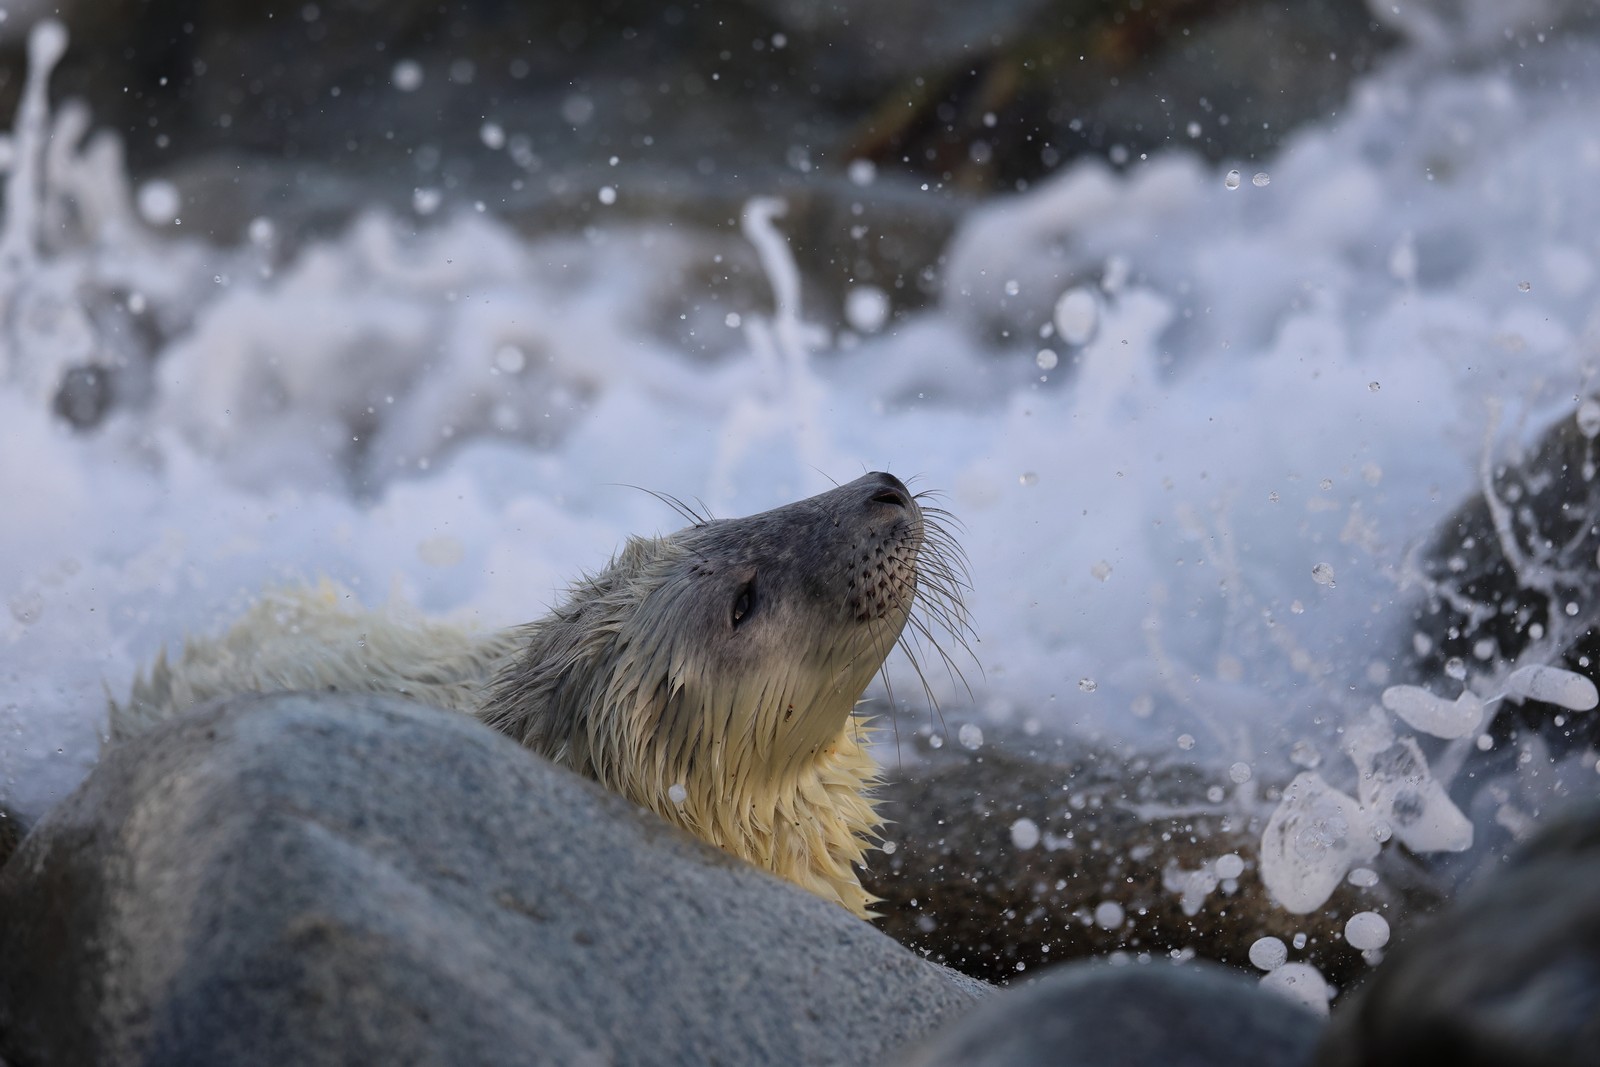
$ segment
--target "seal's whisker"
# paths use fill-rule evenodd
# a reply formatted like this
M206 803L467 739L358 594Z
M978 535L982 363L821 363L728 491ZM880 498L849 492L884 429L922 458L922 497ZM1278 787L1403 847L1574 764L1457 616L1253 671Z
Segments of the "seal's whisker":
M678 497L662 491L654 490L628 483L611 483L644 493L663 503L692 524L697 527L706 525L714 520L709 507L697 497L694 503L698 505L698 510Z

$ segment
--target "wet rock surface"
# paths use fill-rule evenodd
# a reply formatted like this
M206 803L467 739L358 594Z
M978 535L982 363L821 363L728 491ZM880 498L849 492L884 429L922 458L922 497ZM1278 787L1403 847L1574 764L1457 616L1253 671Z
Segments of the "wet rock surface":
M109 752L81 788L45 817L0 874L0 1056L17 1063L872 1063L972 1003L979 987L916 957L847 913L698 842L466 718L383 697L277 696L217 705Z
M1591 1064L1600 1038L1600 894L1600 807L1590 802L1549 821L1521 851L1392 952L1353 1001L1335 1012L1315 1062L1322 1067L1378 1063L1447 1063L1463 1065L1517 1064L1562 1067Z
M1054 968L1030 985L995 996L894 1062L901 1067L1122 1067L1129 1064L1174 1067L1291 1067L1308 1063L1323 1021L1303 1008L1262 989L1237 972L1204 962L1113 965L1082 962Z
M941 749L925 762L892 771L882 794L894 852L876 856L864 883L880 897L881 928L901 942L968 974L1000 983L1051 963L1112 953L1203 958L1251 969L1250 946L1263 937L1277 937L1289 949L1288 960L1312 964L1338 989L1365 978L1371 967L1343 938L1343 926L1357 912L1377 911L1393 925L1437 905L1443 891L1425 868L1398 848L1388 848L1372 863L1373 885L1341 884L1326 905L1305 916L1278 908L1259 877L1258 849L1271 804L1236 803L1234 782L1197 768L1023 738L988 740L980 753Z

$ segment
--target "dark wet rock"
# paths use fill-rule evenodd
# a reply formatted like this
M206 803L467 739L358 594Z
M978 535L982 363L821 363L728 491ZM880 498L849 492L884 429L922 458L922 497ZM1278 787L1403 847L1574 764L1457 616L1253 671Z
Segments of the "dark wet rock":
M1452 1064L1461 1067L1515 1064L1531 1067L1576 1067L1593 1063L1600 1040L1600 831L1600 806L1590 802L1548 822L1522 851L1392 951L1352 1002L1336 1009L1315 1063L1327 1067L1380 1063Z
M1202 962L1113 965L1096 962L1057 966L1028 985L1001 992L897 1061L899 1067L1251 1067L1294 1067L1308 1063L1323 1021L1284 998L1265 991L1240 973Z
M200 711L109 752L77 792L44 817L0 875L0 1056L26 1064L617 1063L871 1063L972 1003L977 986L921 960L841 910L710 848L468 719L394 699L324 695L243 699Z
M0 807L0 868L4 867L18 847L24 835L24 830L17 815Z
M1433 685L1440 694L1453 699L1462 684L1447 677L1447 665L1456 660L1469 675L1490 673L1531 652L1536 662L1555 664L1600 680L1600 440L1600 402L1591 399L1547 429L1533 446L1493 465L1485 487L1448 516L1417 560L1418 579L1424 590L1408 652L1407 679ZM1501 709L1490 731L1498 743L1535 733L1557 755L1575 748L1600 744L1600 714L1571 712L1543 702L1528 701Z
M1192 955L1247 968L1249 946L1268 935L1290 945L1290 960L1313 964L1334 987L1345 988L1368 973L1368 964L1342 937L1344 922L1358 911L1377 911L1398 927L1406 916L1437 904L1440 890L1414 860L1391 846L1371 865L1380 875L1377 885L1361 889L1345 881L1315 914L1293 915L1276 906L1259 877L1257 850L1272 803L1237 802L1235 784L1195 767L1054 742L990 738L979 753L939 751L930 760L894 771L883 792L893 853L875 856L864 883L885 900L878 907L884 932L940 962L989 981L1004 982L1051 963L1118 952L1151 956Z

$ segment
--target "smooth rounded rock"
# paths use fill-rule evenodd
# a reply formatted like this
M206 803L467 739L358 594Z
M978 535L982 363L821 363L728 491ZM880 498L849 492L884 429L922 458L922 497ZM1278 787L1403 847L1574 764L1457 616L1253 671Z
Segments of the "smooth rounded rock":
M1077 962L1049 970L1030 985L1004 991L893 1063L898 1067L1280 1067L1296 1067L1308 1063L1323 1021L1288 1000L1260 990L1255 982L1223 966L1196 961L1183 964L1161 963L1115 965L1104 962Z
M200 711L108 752L80 789L44 818L0 875L0 1057L15 1063L178 1064L535 1064L871 1063L972 1003L976 991L836 907L705 845L463 716L376 696L290 695L240 699Z

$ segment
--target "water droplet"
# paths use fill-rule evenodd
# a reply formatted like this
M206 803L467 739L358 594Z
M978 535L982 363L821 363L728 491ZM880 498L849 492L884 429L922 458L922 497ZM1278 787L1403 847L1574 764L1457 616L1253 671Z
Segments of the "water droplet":
M1015 279L1005 281L1003 288L1006 296L1017 296L1020 292L1020 285Z
M1307 943L1307 936L1303 933L1296 933L1292 939L1293 947L1297 950L1303 950Z
M1581 434L1586 438L1591 440L1600 434L1600 402L1592 398L1587 398L1579 406L1576 413L1576 421Z
M1249 781L1253 775L1252 769L1248 763L1240 761L1230 765L1228 772L1230 778L1234 783L1242 784Z
M1459 657L1451 657L1445 662L1444 669L1447 676L1458 681L1464 680L1467 676L1467 669L1463 660Z
M153 226L169 225L176 219L181 209L181 197L175 185L166 180L154 179L141 184L136 195L136 205L142 220Z
M601 204L609 206L615 203L617 198L617 190L612 186L608 185L600 188L597 193L597 197Z
M861 285L852 288L846 293L844 310L846 320L854 330L864 334L876 333L887 323L892 308L887 292L875 286Z
M1080 286L1065 291L1058 299L1053 310L1053 323L1065 344L1080 346L1087 343L1095 334L1098 323L1098 302L1096 296L1089 288Z
M944 744L944 738L939 734L933 734L928 739L928 743L929 747L936 750L942 748Z
M855 185L863 187L873 184L876 174L876 166L872 161L865 159L855 159L850 162L847 168L848 179Z
M1215 862L1214 866L1217 876L1224 879L1235 879L1241 876L1245 868L1245 862L1240 856L1234 853L1229 853L1218 858Z
M1019 475L1019 484L1025 487L1031 487L1037 484L1038 480L1038 473L1029 471Z
M1314 565L1311 572L1313 580L1318 584L1332 588L1336 585L1333 568L1325 562L1320 562Z
M1369 888L1378 884L1379 878L1376 872L1369 868L1363 867L1356 867L1349 872L1348 880L1352 885L1362 888Z
M1095 923L1104 929L1113 930L1121 927L1125 920L1125 911L1121 905L1113 901L1103 901L1094 908L1094 917Z
M506 374L517 374L526 368L526 356L520 348L512 344L507 344L500 347L495 353L494 362L497 369Z
M1520 292L1526 293L1531 291L1531 283L1528 281L1519 281L1516 286Z
M886 855L891 855L895 853L898 847L897 842L891 839L886 839L881 842L879 849Z
M964 723L958 731L958 741L964 748L975 751L983 745L983 733L980 727L972 723Z
M1177 739L1177 745L1181 750L1188 751L1193 749L1196 743L1195 738L1191 735L1186 733L1181 735Z
M1322 761L1321 753L1308 740L1299 740L1292 746L1289 755L1290 761L1297 766L1310 770L1319 766Z
M1097 689L1097 684L1093 678L1084 677L1079 679L1078 684L1079 690L1085 693L1094 693Z
M1369 392L1375 393L1379 392L1381 388L1381 382L1374 380L1368 383Z
M1376 912L1366 911L1355 914L1347 921L1344 931L1346 941L1354 948L1364 951L1381 948L1390 940L1390 927L1386 920Z
M1287 960L1288 952L1287 947L1282 940L1274 936L1265 936L1252 943L1247 953L1252 964L1262 970L1270 972L1283 965Z
M1241 183L1241 173L1236 169L1230 169L1225 176L1224 184L1227 189L1232 190L1239 188Z
M1102 582L1106 581L1113 572L1113 568L1109 561L1101 560L1092 565L1090 572L1092 577Z
M1048 371L1054 369L1058 364L1058 356L1053 350L1046 348L1041 350L1036 354L1035 361L1037 366L1042 370Z
M413 190L412 205L417 214L426 216L431 214L438 209L442 201L442 192L435 188L417 188Z
M502 149L506 143L506 134L504 128L498 123L491 121L486 121L481 125L479 133L480 139L484 146L492 150Z
M1030 849L1036 847L1041 838L1040 830L1037 824L1031 819L1024 817L1014 821L1010 828L1010 835L1012 843L1017 849Z
M668 792L669 799L676 805L682 806L686 801L688 794L685 786L680 783L674 783L669 787Z
M414 60L404 59L395 63L391 72L391 79L394 87L403 92L412 92L419 88L423 82L424 74L423 69L419 63Z
M276 227L270 219L263 217L255 217L248 225L247 234L250 241L260 248L271 244L276 235Z
M1270 174L1266 172L1257 172L1252 177L1252 184L1259 188L1263 188L1269 185L1271 180Z
M1186 133L1192 139L1200 137L1202 130L1201 124L1196 121L1190 121L1186 127Z

